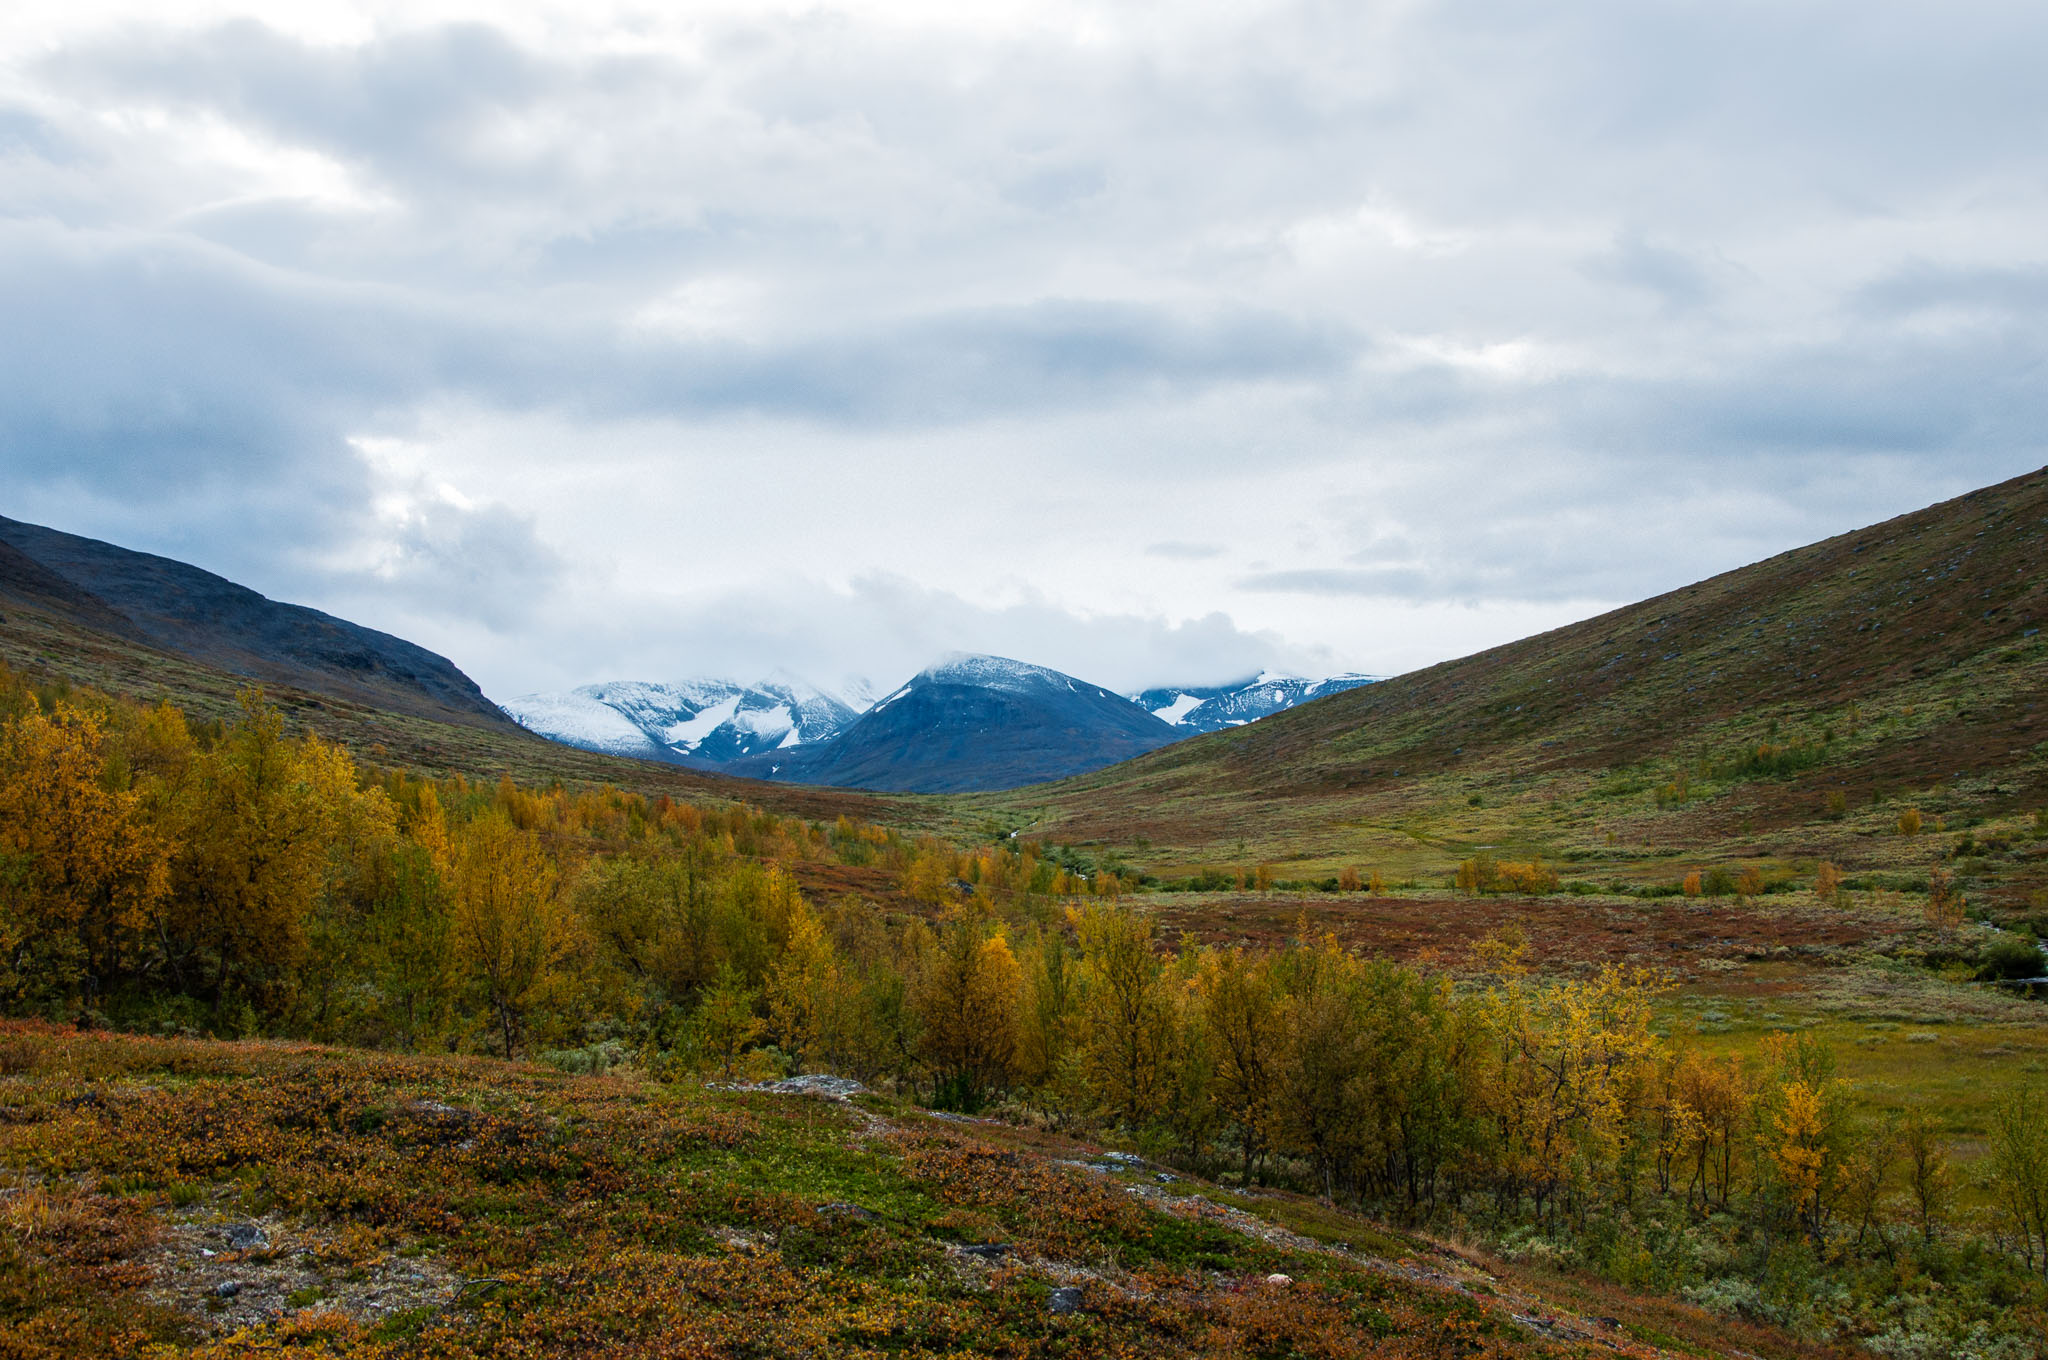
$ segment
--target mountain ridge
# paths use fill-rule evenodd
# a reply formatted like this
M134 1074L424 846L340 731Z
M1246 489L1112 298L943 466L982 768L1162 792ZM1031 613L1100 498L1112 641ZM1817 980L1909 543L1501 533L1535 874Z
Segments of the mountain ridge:
M889 706L916 685L953 684L1027 696L1036 688L1128 700L1168 725L1176 737L1248 723L1314 697L1373 682L1379 678L1350 672L1318 679L1266 671L1229 684L1203 687L1160 687L1122 696L1049 667L977 653L953 652L942 655L878 701L862 680L827 689L782 672L752 683L714 675L673 682L606 681L568 691L527 694L503 701L502 707L530 732L586 750L680 764L694 769L735 772L733 762L759 756L744 771L777 779L804 777L791 772L819 768L815 759L774 754L833 740L866 714ZM862 768L878 768L870 758Z
M1264 671L1250 678L1216 687L1154 687L1128 696L1155 716L1189 732L1210 732L1255 721L1316 698L1378 682L1386 677L1349 672L1318 678Z
M614 681L588 685L563 693L529 694L505 701L502 707L527 731L585 749L665 761L712 772L741 757L828 740L852 724L868 696L860 681L834 692L780 672L750 683L705 676L674 682Z
M751 756L726 765L729 772L784 781L910 793L977 792L1025 785L1105 765L1174 741L1180 734L1127 699L1107 689L1040 665L978 654L952 652L879 701L836 738L811 747Z
M191 564L0 516L0 541L9 550L0 566L0 583L15 599L62 615L78 625L146 644L260 682L280 683L317 693L475 724L510 725L510 721L453 662L409 641L304 606L271 600L255 591Z

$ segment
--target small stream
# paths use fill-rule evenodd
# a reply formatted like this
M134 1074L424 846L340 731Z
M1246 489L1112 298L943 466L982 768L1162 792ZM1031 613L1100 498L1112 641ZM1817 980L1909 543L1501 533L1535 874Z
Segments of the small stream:
M2026 987L2031 995L2035 988L2048 987L2048 942L2036 938L2035 947L2042 957L2042 974L2033 977L2013 979L1997 979L1995 985L2018 987ZM1987 929L2001 936L2011 933L1996 925L1984 923Z

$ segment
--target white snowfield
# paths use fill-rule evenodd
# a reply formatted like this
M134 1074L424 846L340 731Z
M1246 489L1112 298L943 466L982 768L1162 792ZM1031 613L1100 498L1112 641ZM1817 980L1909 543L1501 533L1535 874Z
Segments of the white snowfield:
M1179 724L1187 714L1206 701L1202 698L1193 694L1181 693L1170 704L1151 710L1155 716L1170 724Z
M614 754L646 755L655 744L647 733L618 710L580 691L528 695L500 702L500 707L522 726L538 734L577 747Z

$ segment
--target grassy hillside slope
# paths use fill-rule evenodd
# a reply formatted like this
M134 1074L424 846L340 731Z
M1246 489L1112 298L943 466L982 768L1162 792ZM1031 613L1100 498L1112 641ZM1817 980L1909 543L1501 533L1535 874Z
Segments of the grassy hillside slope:
M1283 712L1246 728L1200 737L1096 774L973 803L968 810L1055 840L1112 845L1160 872L1277 858L1317 873L1360 861L1436 871L1479 846L1616 864L1666 853L1765 855L1796 842L1812 853L1883 859L1864 839L1890 825L1905 800L1957 821L2012 814L2048 803L2047 730L2038 706L2048 690L2048 643L2038 632L2048 608L2048 470L1791 552L1584 622Z
M302 606L268 599L255 591L189 564L0 516L0 539L11 551L0 565L0 599L16 598L96 630L144 640L156 648L252 679L457 723L507 727L513 724L453 662L409 641ZM26 561L72 589L69 599L17 570Z

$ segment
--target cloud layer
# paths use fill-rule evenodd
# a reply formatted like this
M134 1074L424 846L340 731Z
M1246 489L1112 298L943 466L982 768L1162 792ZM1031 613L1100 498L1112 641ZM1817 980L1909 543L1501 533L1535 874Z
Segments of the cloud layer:
M444 649L496 694L623 675L864 670L883 683L948 647L1011 652L1121 685L1223 677L1272 663L1395 671L1547 626L2048 462L2048 189L2038 149L2047 12L2023 3L1650 7L1616 1L1558 12L1502 3L1375 4L691 7L685 17L597 7L309 6L256 18L206 6L25 6L0 37L0 443L8 512L181 557Z

